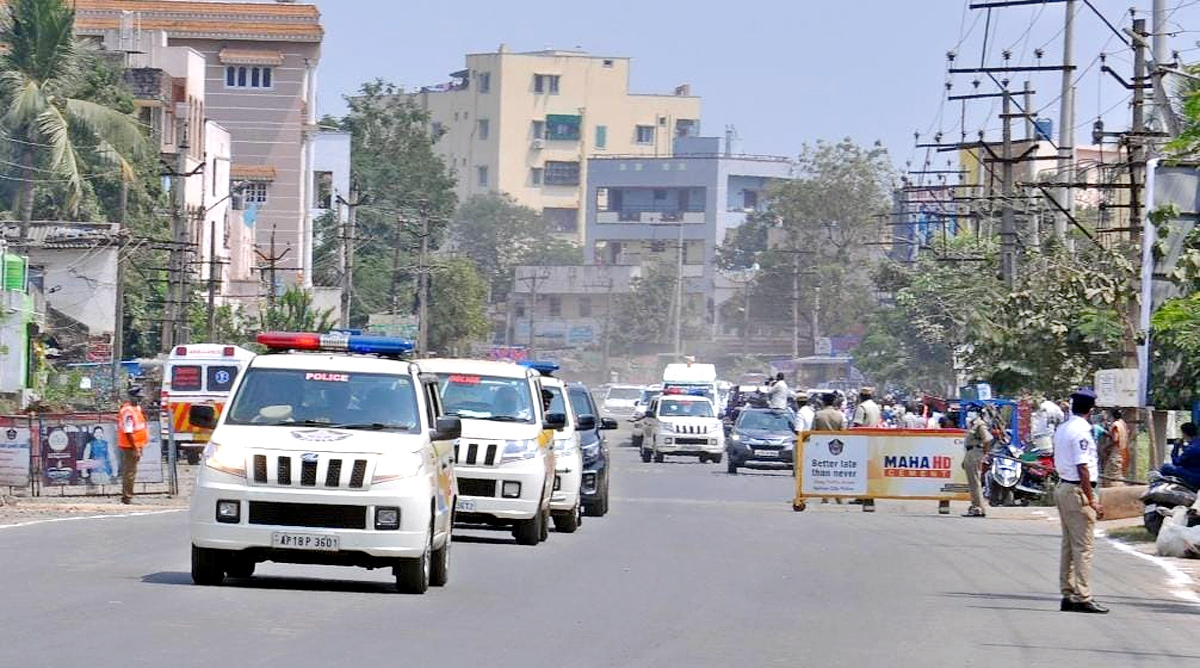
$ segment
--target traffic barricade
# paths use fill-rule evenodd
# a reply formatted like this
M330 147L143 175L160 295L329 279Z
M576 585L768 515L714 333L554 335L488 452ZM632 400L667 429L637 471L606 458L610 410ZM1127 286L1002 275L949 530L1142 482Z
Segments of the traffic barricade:
M792 505L795 511L804 511L807 499L818 498L937 500L941 512L948 512L949 500L968 500L967 478L963 467L965 430L940 430L853 429L841 431L813 431L799 433L795 461L796 495Z

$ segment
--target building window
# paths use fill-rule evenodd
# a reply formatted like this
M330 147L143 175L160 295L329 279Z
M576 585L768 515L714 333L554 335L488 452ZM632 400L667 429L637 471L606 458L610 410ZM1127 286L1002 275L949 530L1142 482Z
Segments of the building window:
M550 317L561 317L562 313L562 302L561 297L552 295L548 297L549 313Z
M531 185L536 186L542 185L543 179L543 169L541 168L535 167L530 169L530 181Z
M547 185L560 185L577 186L580 182L580 163L577 161L547 161L544 166L544 183Z
M601 125L595 126L595 137L594 144L596 149L605 149L607 144L607 126Z
M546 134L545 129L546 125L543 120L534 120L531 124L532 139L544 139Z
M259 181L260 182L251 182L245 185L242 191L242 197L245 205L265 205L268 200L268 183Z
M581 117L577 115L555 115L553 114L546 117L546 123L547 139L559 141L576 141L580 139Z
M490 92L490 72L480 72L476 74L479 93L486 94Z
M444 128L442 122L435 121L431 123L431 135L435 140L441 137L444 133Z
M329 171L313 171L313 177L314 181L313 186L314 199L313 206L318 209L328 210L332 208L333 172Z
M646 125L637 125L635 131L635 142L639 144L651 144L654 142L655 134L655 127Z
M575 233L578 229L578 208L554 207L547 207L543 209L543 217L551 231L557 233Z
M227 66L225 82L227 88L241 88L264 89L272 88L273 71L271 67L253 66Z
M661 253L665 252L666 248L666 242L662 240L653 240L650 244L650 251L653 253Z
M514 307L514 316L519 319L520 318L524 318L526 315L526 311L524 302L520 301L516 301Z
M488 188L488 166L477 166L477 183L480 188Z
M758 192L754 190L743 190L743 208L748 211L756 210L758 206Z
M490 130L490 124L488 119L477 119L477 136L479 140L484 141L489 140Z
M579 316L584 318L591 317L592 313L592 303L590 297L581 297L579 300Z
M602 62L602 66L605 68L612 68L615 62L611 59L604 59Z
M555 95L559 93L560 75L534 74L534 92L538 93Z

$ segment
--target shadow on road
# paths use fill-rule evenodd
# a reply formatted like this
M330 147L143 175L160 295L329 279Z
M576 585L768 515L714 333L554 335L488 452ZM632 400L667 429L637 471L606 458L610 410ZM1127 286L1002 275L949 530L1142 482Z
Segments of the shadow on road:
M1029 611L1050 611L1059 612L1058 608L1061 598L1056 595L1041 595L975 592L943 592L941 596L972 599L983 601L1008 602L1026 602L1031 605L1011 608ZM1200 606L1129 596L1102 596L1097 599L1113 608L1115 613L1121 607L1132 607L1151 612L1170 614L1200 615Z
M395 593L394 585L390 583L359 581L335 580L295 577L269 576L255 576L251 578L227 578L222 586L228 588L311 591L366 593ZM157 572L142 577L141 582L149 584L176 585L194 586L189 573L177 572Z
M981 647L1029 650L1043 650L1089 654L1113 655L1130 657L1190 659L1200 659L1200 654L1183 654L1166 651L1157 652L1153 651L1130 649L1126 650L1104 649L1089 647L1061 647L1044 645L1024 644L981 643Z
M509 536L503 537L491 535L465 534L456 531L453 536L453 543L478 544L503 545L511 545L516 544L515 539ZM471 530L476 530L487 531L487 529L478 529L472 526Z

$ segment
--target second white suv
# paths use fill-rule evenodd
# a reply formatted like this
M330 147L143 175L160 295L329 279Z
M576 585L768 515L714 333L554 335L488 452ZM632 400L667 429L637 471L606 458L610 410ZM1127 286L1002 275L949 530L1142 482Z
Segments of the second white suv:
M720 464L725 448L723 424L717 416L712 401L706 397L681 394L665 394L652 401L643 420L643 438L640 450L643 462L663 462L666 455L695 456L702 462L709 461Z

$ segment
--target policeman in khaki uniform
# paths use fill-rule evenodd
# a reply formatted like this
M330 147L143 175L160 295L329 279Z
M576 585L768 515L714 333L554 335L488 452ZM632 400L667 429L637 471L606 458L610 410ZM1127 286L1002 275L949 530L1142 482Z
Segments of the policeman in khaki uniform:
M141 389L135 386L129 389L128 398L118 410L118 440L121 454L120 463L120 471L122 482L122 490L121 503L132 504L137 468L142 452L148 441L148 425L140 404L142 397Z
M1054 453L1055 465L1060 481L1054 491L1062 528L1060 567L1061 611L1106 614L1109 610L1092 599L1090 580L1094 550L1094 532L1096 520L1104 517L1104 509L1099 500L1097 486L1099 456L1088 417L1095 405L1096 395L1090 388L1083 388L1071 395L1071 417L1059 427L1054 437Z
M967 478L971 505L963 517L985 517L985 511L983 506L981 476L981 467L993 438L983 413L977 413L970 420L964 442L965 450L963 465Z

